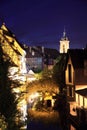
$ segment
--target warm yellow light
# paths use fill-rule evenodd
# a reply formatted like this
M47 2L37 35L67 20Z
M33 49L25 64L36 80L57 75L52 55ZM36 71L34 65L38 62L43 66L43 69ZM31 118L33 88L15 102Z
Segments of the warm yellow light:
M37 92L31 95L30 96L31 99L33 99L39 96L39 93Z

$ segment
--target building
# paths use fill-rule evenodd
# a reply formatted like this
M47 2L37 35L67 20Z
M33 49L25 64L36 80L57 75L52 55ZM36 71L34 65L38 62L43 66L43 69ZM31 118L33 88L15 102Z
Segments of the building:
M44 48L44 68L47 67L50 71L56 63L56 59L58 58L59 54L59 52L55 49L48 48Z
M81 122L82 122L82 121L84 117L84 122L86 122L87 124L87 49L69 49L67 54L67 58L65 74L65 82L67 87L66 92L67 90L67 97L68 101L70 104L70 109L71 119L73 123L76 127L79 127Z
M87 110L87 86L86 88L80 89L75 91L76 95L76 103L77 103L79 107L86 108Z
M43 55L42 48L40 47L33 46L33 47L25 45L24 46L26 53L26 60L27 72L29 72L29 70L33 70L34 72L38 72L42 70L43 68Z
M82 89L87 87L87 50L83 49L85 50L81 49L69 49L67 55L68 60L67 63L65 74L66 83L67 87L67 95L69 98L67 99L71 100L75 100L75 90Z
M24 45L24 47L26 51L26 58L27 70L29 71L31 68L34 72L38 72L41 71L45 68L52 69L54 65L56 62L56 58L58 57L59 53L56 49L45 48L42 46L31 46L33 47Z
M8 29L4 23L3 23L0 29L0 43L3 50L3 51L11 61L14 65L13 68L10 68L10 72L13 73L15 73L17 71L20 73L26 73L26 58L25 60L26 53L23 48L22 46L18 41L13 33Z
M67 53L67 52L69 48L69 44L70 40L69 42L67 35L66 37L66 33L64 29L63 36L60 41L60 45L59 52L62 53Z

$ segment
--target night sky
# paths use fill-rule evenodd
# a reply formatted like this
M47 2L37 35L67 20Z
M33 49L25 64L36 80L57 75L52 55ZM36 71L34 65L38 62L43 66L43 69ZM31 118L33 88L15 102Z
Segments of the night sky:
M87 42L87 0L0 0L0 27L2 23L5 22L6 26L14 33L17 39L21 42L31 46L34 45L42 45L45 47L54 48L58 49L59 47L59 41L61 38L63 34L63 32L65 27L67 37L69 38L70 42L70 48L83 48L86 46Z

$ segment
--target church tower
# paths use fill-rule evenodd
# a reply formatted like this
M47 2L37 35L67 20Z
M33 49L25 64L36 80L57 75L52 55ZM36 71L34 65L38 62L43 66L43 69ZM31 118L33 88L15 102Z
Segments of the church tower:
M70 42L67 37L66 34L65 29L64 28L63 36L60 41L60 47L59 52L62 53L67 53L67 51L69 48L69 42Z

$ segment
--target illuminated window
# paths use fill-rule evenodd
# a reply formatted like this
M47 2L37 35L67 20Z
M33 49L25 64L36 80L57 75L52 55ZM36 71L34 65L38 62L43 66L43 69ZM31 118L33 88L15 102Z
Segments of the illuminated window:
M85 105L85 100L83 96L83 108Z
M34 50L33 52L32 50L32 56L36 55L35 54Z
M78 94L78 105L80 105L80 96Z

